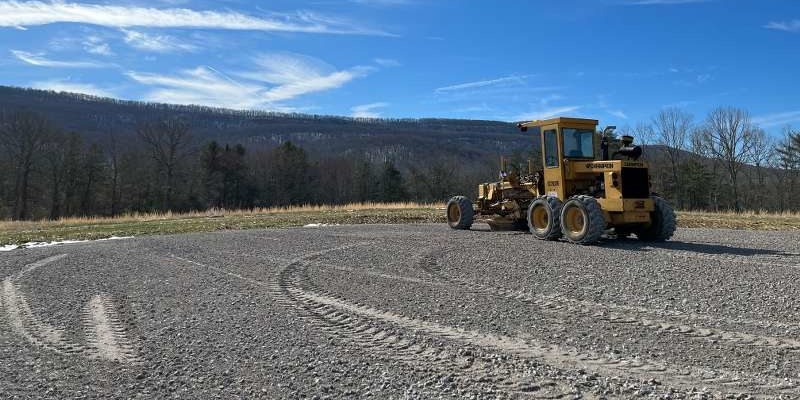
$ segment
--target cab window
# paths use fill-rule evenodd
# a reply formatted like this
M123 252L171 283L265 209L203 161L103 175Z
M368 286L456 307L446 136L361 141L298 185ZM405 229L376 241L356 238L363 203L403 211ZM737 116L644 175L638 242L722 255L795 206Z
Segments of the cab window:
M583 129L565 128L562 130L563 140L563 149L565 158L594 158L593 145L594 130L588 129Z
M557 134L556 130L545 130L544 133L544 146L545 164L547 168L558 167L558 145Z

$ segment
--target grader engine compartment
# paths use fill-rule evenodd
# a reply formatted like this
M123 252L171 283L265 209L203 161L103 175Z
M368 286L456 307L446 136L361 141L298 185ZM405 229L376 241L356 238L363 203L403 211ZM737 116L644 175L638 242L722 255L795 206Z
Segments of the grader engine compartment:
M532 139L538 141L542 155L540 167L535 168L533 160L528 160L527 170L523 172L517 167L509 168L507 160L501 157L499 181L479 184L474 203L464 196L456 196L448 202L447 210L448 224L454 229L469 229L474 221L486 222L492 230L528 230L538 239L553 240L564 238L573 243L584 244L596 243L603 237L636 235L641 241L667 241L675 231L675 215L670 205L664 200L650 194L649 165L641 159L642 148L634 145L631 136L613 137L613 127L608 127L601 132L597 131L598 120L575 118L556 118L518 124L522 131L531 133Z

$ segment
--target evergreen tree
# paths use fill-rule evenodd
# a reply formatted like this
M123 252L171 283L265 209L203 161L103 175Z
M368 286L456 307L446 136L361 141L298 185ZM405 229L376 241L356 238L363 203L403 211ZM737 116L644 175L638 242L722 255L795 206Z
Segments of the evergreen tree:
M395 202L406 201L408 197L401 172L397 169L392 161L385 162L381 179L381 187L380 200L383 202Z

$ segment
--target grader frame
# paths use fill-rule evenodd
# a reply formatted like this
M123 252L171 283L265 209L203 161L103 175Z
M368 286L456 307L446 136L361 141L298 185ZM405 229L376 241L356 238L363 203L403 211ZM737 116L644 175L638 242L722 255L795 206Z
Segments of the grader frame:
M509 169L506 159L501 159L500 181L478 184L478 195L474 204L462 195L451 198L447 208L448 224L455 229L468 229L474 221L487 222L492 230L529 230L537 239L554 240L563 237L574 243L589 244L599 241L602 236L627 236L635 233L640 240L659 241L670 239L675 229L675 215L670 205L664 200L650 193L649 164L639 159L643 150L638 146L632 146L633 138L628 136L617 139L612 138L613 127L606 128L602 133L597 131L598 120L575 118L555 118L518 124L520 130L534 133L542 151L542 163L540 168L534 168L530 159L525 173L516 168Z

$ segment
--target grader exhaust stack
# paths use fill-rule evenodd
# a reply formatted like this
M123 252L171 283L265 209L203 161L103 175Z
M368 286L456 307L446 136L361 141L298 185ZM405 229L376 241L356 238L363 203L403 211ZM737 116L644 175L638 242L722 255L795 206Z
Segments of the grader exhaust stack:
M674 211L667 201L650 193L648 164L640 160L642 148L633 144L633 138L625 135L619 140L609 138L615 127L609 127L601 133L597 133L597 120L573 118L556 118L517 124L523 132L532 131L542 150L542 166L536 171L529 159L528 170L524 175L517 170L508 171L505 159L501 159L500 181L480 184L477 198L474 204L464 196L457 196L449 200L447 207L448 225L454 229L469 229L474 221L487 222L492 230L529 230L536 239L555 240L562 238L577 244L589 244L597 242L605 233L624 237L634 234L642 241L664 241L670 239L675 231L676 221Z

